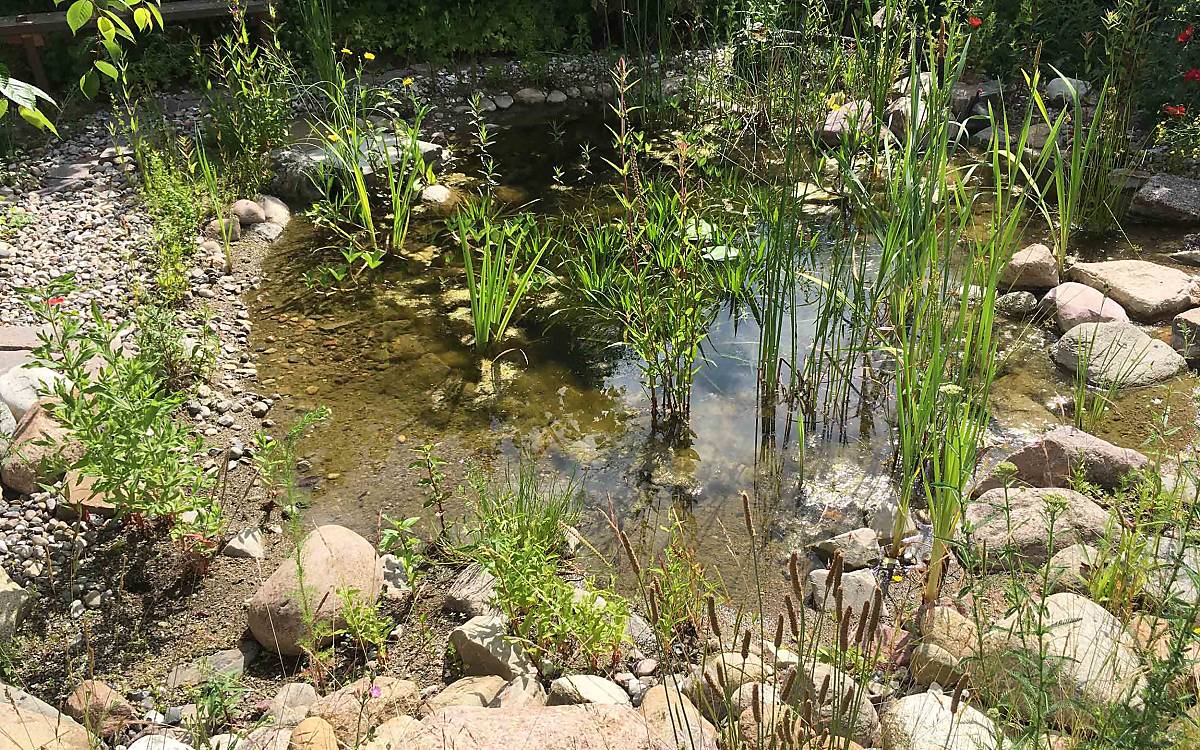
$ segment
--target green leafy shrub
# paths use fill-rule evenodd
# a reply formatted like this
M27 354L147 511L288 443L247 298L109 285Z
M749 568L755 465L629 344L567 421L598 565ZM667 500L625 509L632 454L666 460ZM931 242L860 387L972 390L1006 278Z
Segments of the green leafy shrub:
M223 528L220 505L210 493L205 476L190 457L204 448L201 439L190 437L185 427L174 419L184 397L168 389L153 354L145 352L130 356L124 350L117 330L94 305L87 316L63 310L62 303L71 290L70 282L61 280L47 292L26 296L27 307L47 326L34 353L37 363L59 374L49 391L51 414L83 448L80 459L61 469L73 469L94 480L94 491L105 493L119 515L141 524L165 523L190 553L214 554Z
M198 202L199 196L188 148L149 148L141 154L141 194L153 223L152 253L156 267L156 284L164 300L169 303L179 302L188 288L186 262L195 250L194 238L203 215Z

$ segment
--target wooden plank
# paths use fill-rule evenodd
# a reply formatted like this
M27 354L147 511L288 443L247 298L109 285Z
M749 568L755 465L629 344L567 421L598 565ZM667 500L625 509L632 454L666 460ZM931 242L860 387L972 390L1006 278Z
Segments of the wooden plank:
M10 16L0 16L0 36L9 37L33 34L70 31L66 19L66 11L58 12L33 13ZM165 23L214 18L229 14L229 2L225 0L176 0L164 3L159 7ZM243 3L248 16L262 15L268 11L270 0L250 0ZM94 24L94 20L89 25Z

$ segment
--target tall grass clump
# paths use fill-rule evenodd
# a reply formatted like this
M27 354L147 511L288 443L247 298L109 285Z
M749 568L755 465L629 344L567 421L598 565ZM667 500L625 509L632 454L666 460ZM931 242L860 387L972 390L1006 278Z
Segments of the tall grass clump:
M454 213L453 224L462 250L470 298L476 350L484 351L493 348L507 330L523 299L533 285L538 265L550 244L550 238L528 213L508 218L498 217L489 197L485 196Z

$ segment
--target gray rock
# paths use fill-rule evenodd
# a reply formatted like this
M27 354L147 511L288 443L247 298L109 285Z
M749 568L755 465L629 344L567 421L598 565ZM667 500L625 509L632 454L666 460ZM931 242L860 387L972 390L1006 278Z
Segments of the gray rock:
M1083 323L1069 330L1053 347L1054 362L1073 373L1083 368L1088 383L1105 387L1124 387L1148 385L1168 379L1185 370L1187 366L1182 356L1164 342L1150 337L1129 323Z
M614 682L603 677L592 675L572 675L559 678L553 681L548 692L547 705L601 704L606 705L630 705L630 697L625 690Z
M546 691L534 675L523 674L515 677L506 684L496 695L488 705L493 708L507 708L545 705L547 700Z
M1003 741L1003 734L986 715L964 702L952 713L953 696L938 690L903 697L889 704L880 717L880 746L889 750L997 750Z
M1172 175L1158 174L1150 178L1136 193L1130 207L1130 214L1152 220L1191 224L1200 223L1200 181Z
M127 750L193 750L190 746L166 734L149 734L141 737L129 744Z
M840 144L844 138L855 139L863 135L873 121L871 117L872 109L871 104L866 101L852 101L830 112L826 117L820 132L821 141L827 146L834 147Z
M1200 551L1166 535L1151 541L1145 554L1147 571L1145 589L1146 598L1160 607L1175 605L1190 609L1200 602Z
M307 716L309 707L318 700L318 695L314 687L307 683L290 683L283 686L275 695L268 704L267 715L273 719L277 725L288 726L297 724Z
M447 591L443 607L447 611L474 617L485 615L499 615L499 609L494 606L495 578L477 563L471 563L454 578Z
M248 528L237 533L226 545L222 551L223 555L236 558L264 559L266 555L262 531L257 528Z
M7 406L13 418L18 421L30 410L40 397L39 392L49 389L60 377L56 372L48 368L38 367L21 367L11 369L0 376L0 402Z
M868 473L864 466L848 463L838 463L826 470L814 472L805 477L793 512L774 519L775 530L791 549L802 549L829 538L866 526L879 529L869 521L880 509L893 502L896 492L890 477L882 473Z
M35 595L27 591L10 579L4 569L0 566L0 644L7 644L12 637L16 629L27 616Z
M284 227L288 225L291 219L291 213L289 208L285 202L271 195L261 195L258 200L258 204L262 211L265 221Z
M275 242L283 233L284 229L281 225L271 222L264 222L253 225L247 232L247 236L259 239L265 242L270 243Z
M502 94L493 98L495 104L498 109L505 110L511 107L514 103L513 97L506 94Z
M867 570L842 573L840 584L841 588L841 605L843 610L848 607L853 609L853 617L858 618L865 608L874 606L876 594L880 591L874 574ZM815 608L821 611L836 610L838 598L838 585L831 585L827 595L826 587L830 571L821 569L812 571L808 574L806 594Z
M1004 294L997 297L995 303L995 311L1010 318L1024 318L1033 314L1038 308L1039 302L1035 295L1027 291L1017 291Z
M401 601L407 598L412 592L409 572L406 568L404 561L391 553L380 557L379 561L383 583L382 593L385 598L395 601Z
M872 566L879 562L881 558L878 535L873 529L863 527L814 544L815 549L829 558L840 552L842 556L846 570L856 570Z
M964 523L958 534L960 541L969 541L977 553L987 552L985 567L990 571L1006 570L1016 565L1029 569L1036 569L1046 564L1053 554L1075 542L1097 543L1103 538L1109 519L1108 512L1088 497L1068 488L1031 488L1012 490L1000 488L987 491L966 505ZM1052 518L1054 534L1051 542L1051 522Z
M1172 346L1186 359L1190 361L1200 359L1200 306L1176 315L1172 321Z
M169 672L166 678L167 689L173 689L197 685L218 674L233 677L243 674L246 666L257 656L260 650L258 644L253 641L247 640L240 643L238 648L225 650L199 659L193 663L177 666Z
M1067 272L1070 278L1104 292L1118 302L1131 317L1144 322L1154 322L1166 319L1200 304L1200 280L1181 270L1142 260L1117 260L1094 263L1077 263Z
M1089 544L1072 544L1055 553L1049 562L1048 582L1051 593L1070 592L1086 594L1092 571L1091 567L1099 562L1100 552L1098 548Z
M566 102L568 99L567 95L562 90L554 89L546 97L546 102L553 104L558 104Z
M519 642L509 638L506 624L503 618L496 616L477 616L452 631L449 640L451 648L456 652L466 675L498 675L510 680L521 674L536 674L536 667Z
M540 104L546 101L546 94L538 89L530 87L526 87L519 90L513 95L516 102L526 105L533 105Z
M1065 106L1073 104L1077 100L1082 101L1091 90L1091 84L1082 80L1061 76L1053 79L1046 85L1045 96L1047 102L1056 106Z

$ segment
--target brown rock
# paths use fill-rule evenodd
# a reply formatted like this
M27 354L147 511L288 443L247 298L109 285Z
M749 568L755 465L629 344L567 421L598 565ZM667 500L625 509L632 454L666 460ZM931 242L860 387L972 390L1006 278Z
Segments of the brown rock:
M379 579L376 553L371 544L354 532L342 526L326 525L314 529L302 542L299 557L301 570L297 569L296 556L289 556L260 587L250 602L248 616L250 630L261 644L283 655L300 655L303 651L302 643L308 638L309 612L312 622L338 627L342 625L342 590L354 590L356 600L373 605L379 594L383 582ZM304 596L301 600L301 580Z
M290 750L338 750L337 739L334 729L327 721L318 717L311 717L305 719L296 726L291 735L289 742Z
M922 642L929 643L942 649L960 659L971 658L977 654L979 643L978 627L972 621L950 606L934 606L923 613L919 622L920 633Z
M508 683L504 678L497 676L473 676L460 679L425 701L420 707L419 715L423 717L442 709L457 705L478 706L488 706Z
M70 520L91 515L110 518L116 514L117 507L110 502L107 493L94 490L95 477L82 475L78 470L69 470L64 477L64 501L57 506L57 515L64 520Z
M69 695L63 708L65 713L103 737L110 737L123 729L125 725L136 717L132 705L116 690L102 681L84 680Z
M0 479L6 487L23 494L31 494L38 491L42 483L54 481L60 476L59 470L80 458L83 453L82 446L70 439L70 433L50 416L49 411L45 408L48 402L44 400L39 402L25 414L16 427L10 449L5 452L0 463ZM43 441L50 441L51 445L38 445Z
M1016 467L1015 473L1009 478L1010 486L1027 485L1033 487L1070 487L1076 471L1080 470L1088 481L1101 487L1111 489L1119 487L1127 475L1148 466L1149 459L1138 451L1119 447L1100 438L1070 426L1061 426L1046 432L1034 443L1007 456L1004 461ZM977 497L987 491L1004 485L1005 478L994 470L988 477L976 484L971 493L972 497Z
M1055 288L1059 283L1058 261L1053 252L1044 244L1036 243L1014 253L1010 261L1002 271L997 285L1004 290L1037 290Z
M402 750L513 750L517 747L524 748L587 750L673 750L657 738L637 711L627 706L589 704L585 705L500 709L458 706L443 710L423 719L420 730L404 736L409 744Z
M1100 564L1101 554L1098 548L1088 544L1072 544L1055 553L1049 563L1049 571L1048 582L1051 593L1065 592L1086 593L1092 572L1092 566Z
M387 677L377 677L373 681L363 678L318 700L309 707L309 716L324 718L332 727L339 740L353 745L365 738L368 732L386 719L415 710L418 702L418 690L414 682Z
M773 668L765 664L759 656L751 653L744 658L738 651L712 654L704 660L702 669L685 683L684 691L705 716L715 721L721 720L725 717L729 697L744 684L769 681L774 672ZM716 686L721 693L714 694L711 686Z
M1043 309L1053 311L1055 323L1060 333L1065 333L1079 324L1101 322L1128 322L1129 318L1123 307L1114 300L1097 289L1075 282L1064 282L1051 290L1039 303Z
M806 746L802 742L812 729L805 726L799 714L789 706L772 703L756 716L753 707L744 709L738 718L737 729L740 740L747 750L780 750L791 747L801 748Z

